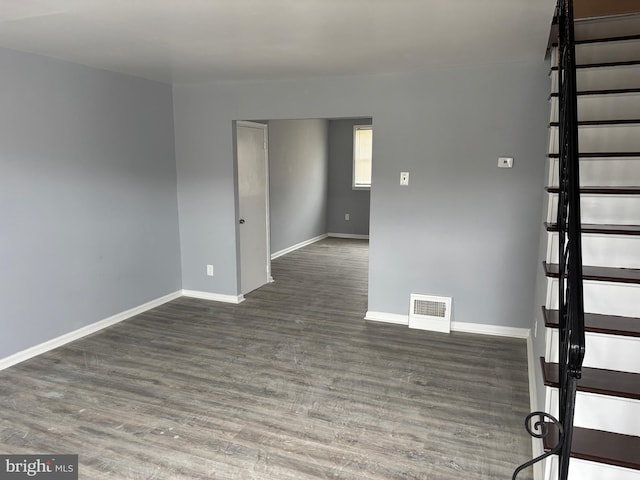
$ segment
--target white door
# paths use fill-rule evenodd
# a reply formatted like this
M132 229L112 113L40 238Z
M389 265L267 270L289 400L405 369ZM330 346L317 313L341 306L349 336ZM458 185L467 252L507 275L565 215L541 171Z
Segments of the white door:
M240 275L241 293L246 294L270 281L269 227L268 212L268 174L267 151L267 126L263 124L238 121L236 125L238 176L239 210L238 214L240 247Z

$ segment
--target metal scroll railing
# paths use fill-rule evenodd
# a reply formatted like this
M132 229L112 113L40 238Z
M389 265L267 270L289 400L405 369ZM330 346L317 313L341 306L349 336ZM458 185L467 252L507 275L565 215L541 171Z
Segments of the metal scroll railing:
M526 430L535 438L543 438L553 433L557 444L542 455L518 467L513 474L512 480L523 470L551 455L559 454L558 480L567 480L572 441L577 382L580 378L585 349L581 234L578 132L576 72L573 0L558 0L556 15L559 29L558 54L559 118L559 185L557 222L559 234L558 284L559 292L559 392L558 419L545 412L532 412L525 421ZM530 422L537 417L537 421L530 427Z

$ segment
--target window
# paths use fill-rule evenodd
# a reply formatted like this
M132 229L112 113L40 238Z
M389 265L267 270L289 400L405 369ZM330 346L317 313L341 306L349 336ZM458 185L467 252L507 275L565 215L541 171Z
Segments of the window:
M372 136L373 132L372 125L356 125L354 128L354 133L353 137L354 141L353 179L352 189L368 189L371 187L372 157Z

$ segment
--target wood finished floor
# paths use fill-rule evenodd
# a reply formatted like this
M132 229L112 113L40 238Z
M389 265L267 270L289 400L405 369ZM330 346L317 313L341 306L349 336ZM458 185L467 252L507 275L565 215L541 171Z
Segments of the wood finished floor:
M327 239L273 261L274 283L248 295L245 302L236 306L183 297L81 340L0 372L0 453L79 453L81 479L259 479L263 480L372 479L509 479L515 466L531 457L531 441L521 425L529 407L525 341L457 333L449 335L410 330L402 326L365 322L368 244L364 241Z

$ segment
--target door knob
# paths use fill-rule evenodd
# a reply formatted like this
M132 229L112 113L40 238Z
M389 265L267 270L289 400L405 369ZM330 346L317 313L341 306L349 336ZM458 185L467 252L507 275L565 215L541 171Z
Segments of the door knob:
M240 224L244 224L245 222L245 220L244 219L240 219L239 222Z

